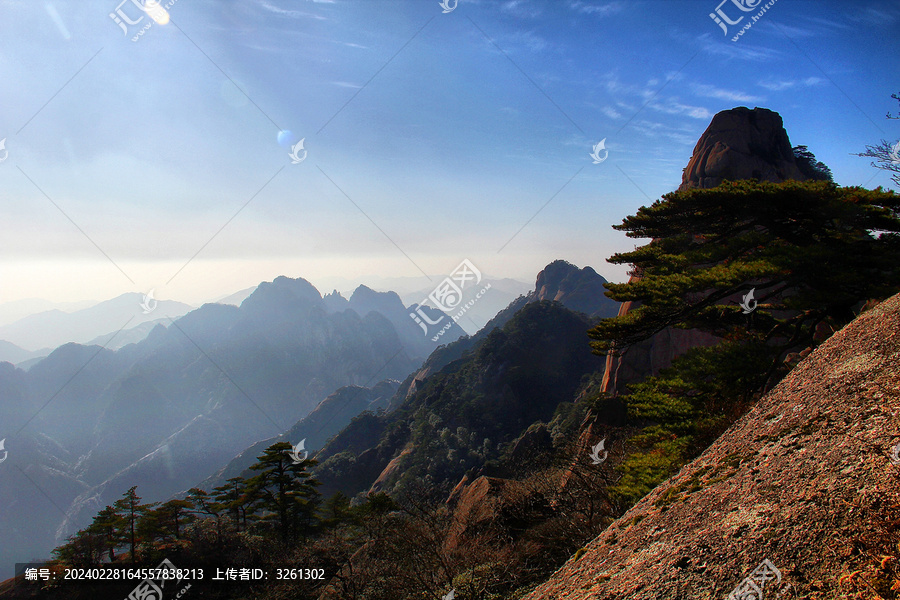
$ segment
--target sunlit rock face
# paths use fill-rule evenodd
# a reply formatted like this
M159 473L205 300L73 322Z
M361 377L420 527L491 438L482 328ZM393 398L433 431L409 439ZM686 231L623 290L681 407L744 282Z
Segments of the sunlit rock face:
M717 113L697 144L685 170L679 190L694 188L714 188L726 180L730 181L753 179L776 183L788 180L806 180L796 163L789 138L778 113L767 109L739 107Z

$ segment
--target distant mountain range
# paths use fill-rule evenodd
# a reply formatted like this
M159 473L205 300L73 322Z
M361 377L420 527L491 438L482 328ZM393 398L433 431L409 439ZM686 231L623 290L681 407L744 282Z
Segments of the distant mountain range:
M198 487L208 490L225 483L226 478L249 475L248 469L265 447L277 441L305 442L305 448L323 462L318 474L324 483L324 494L340 490L351 496L371 489L390 490L402 479L422 475L423 464L432 460L415 436L397 434L398 430L411 433L427 415L437 413L444 422L466 427L472 435L489 436L494 444L513 440L536 419L549 418L558 403L571 398L582 377L602 368L602 361L590 354L586 331L595 320L616 314L619 304L605 296L605 279L588 266L582 269L559 259L538 273L533 291L514 300L474 336L464 337L434 350L422 366L401 384L389 387L385 382L373 389L353 387L339 389L284 434L252 445ZM362 285L351 298L366 298L375 293ZM457 465L452 469L458 479L466 469ZM462 408L468 398L482 398Z
M194 308L190 305L168 300L148 303L147 307L153 309L145 312L144 295L137 293L127 293L113 299L71 312L55 309L30 315L10 324L0 326L0 339L32 352L47 348L54 348L70 342L86 343L98 337L159 319L180 317Z
M55 302L43 299L33 298L29 299L22 299L0 303L0 326L6 325L17 321L31 315L52 310L60 310L64 312L71 312L87 308L98 303L96 300L90 300L71 302Z
M325 298L306 280L283 277L258 285L240 305L207 304L169 322L168 327L157 323L143 339L116 350L67 342L25 370L0 362L0 436L9 454L0 493L0 571L16 562L44 555L65 536L85 525L96 512L136 484L147 502L164 499L205 479L255 442L285 433L293 424L309 415L308 424L320 422L310 412L338 389L367 389L356 403L335 411L333 422L319 432L324 435L340 428L355 412L371 406L377 395L384 406L396 385L379 381L405 379L434 349L464 335L464 331L436 309L422 309L430 320L449 324L446 335L433 342L413 320L397 294L360 287L348 299L332 294ZM120 311L117 318L135 319L143 296L133 293L106 304L108 309ZM65 315L100 328L102 307ZM160 302L146 323L176 307ZM43 317L27 322L47 324Z
M238 306L256 290L257 286L252 286L216 300L215 303L224 304L229 304Z
M16 345L0 339L0 362L9 362L15 364L23 363L32 359L46 355L46 352L36 351L34 352L26 350Z
M169 319L181 316L195 308L188 304L170 300L159 301L153 310L145 314L143 293L127 293L106 301L53 302L41 299L18 300L0 304L0 362L4 361L29 366L34 359L45 357L56 347L71 342L89 345L99 345L114 350L142 341L157 324L168 325ZM491 284L490 293L485 294L457 323L463 333L473 334L518 296L528 292L530 285L514 279L485 279L484 285ZM421 303L434 289L433 283L411 292L409 288L428 281L422 278L378 279L379 286L360 286L346 295L351 296L360 288L394 295L406 306ZM256 285L217 299L214 303L238 306L255 291ZM398 294L383 286L391 282L401 283L405 292Z

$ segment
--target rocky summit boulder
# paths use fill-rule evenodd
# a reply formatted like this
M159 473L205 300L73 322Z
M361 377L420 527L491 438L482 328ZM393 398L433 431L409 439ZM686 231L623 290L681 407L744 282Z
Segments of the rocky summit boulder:
M733 181L752 179L777 183L789 180L801 181L806 179L797 164L788 135L784 128L781 116L776 112L763 108L738 107L717 113L697 144L684 172L680 190L692 188L713 188L727 180Z
M530 600L613 600L759 598L773 599L896 598L900 585L900 535L898 482L900 465L900 298L898 294L858 317L803 360L779 385L696 459L641 500L525 599Z

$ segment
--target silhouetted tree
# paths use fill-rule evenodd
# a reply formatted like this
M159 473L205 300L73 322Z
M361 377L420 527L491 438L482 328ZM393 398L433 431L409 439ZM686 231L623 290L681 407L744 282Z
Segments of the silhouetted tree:
M355 511L352 509L350 499L345 495L340 490L323 502L321 513L322 513L322 524L326 527L332 528L351 521L355 520Z
M261 511L267 512L260 514L260 521L273 524L282 542L287 542L312 531L319 499L319 495L316 488L320 483L310 475L307 469L317 463L311 459L295 462L288 453L293 449L290 443L278 442L267 448L250 469L260 472L246 481L249 496L257 501Z
M157 503L147 504L140 504L141 498L137 495L136 490L137 486L133 486L124 494L122 498L116 501L113 506L119 518L119 532L129 541L130 549L130 559L133 565L136 561L137 531L137 527L139 520L145 516L147 512L155 507Z
M253 509L254 499L249 492L245 478L240 477L234 477L228 479L224 485L214 488L214 491L219 493L214 497L219 505L228 511L238 528L247 527L248 513L252 513Z
M107 555L109 562L114 562L116 558L115 551L125 541L122 535L119 527L120 517L114 507L110 506L105 506L94 518L89 530L97 535L100 539L104 550Z
M807 146L800 145L793 148L793 152L799 169L807 178L817 181L826 181L833 182L833 175L829 167L820 161L818 161L813 153L808 150Z
M867 144L865 153L858 153L857 156L866 157L876 159L870 164L874 167L894 173L891 177L894 183L900 186L900 140L892 143L886 140L882 139L879 144L872 146ZM887 119L900 119L900 115L893 116L889 111L886 116ZM892 94L892 98L897 100L900 105L900 95L896 94Z
M157 508L147 511L143 518L139 521L138 531L141 537L150 540L160 539L164 541L180 539L183 526L197 518L191 511L195 508L190 500L174 499L164 503Z

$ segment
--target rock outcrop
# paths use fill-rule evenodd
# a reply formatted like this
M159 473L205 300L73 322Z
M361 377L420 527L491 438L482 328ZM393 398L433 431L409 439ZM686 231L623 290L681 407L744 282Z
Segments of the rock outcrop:
M897 526L900 421L900 299L898 294L862 315L815 350L751 410L696 459L641 500L532 593L525 600L624 600L724 598L767 559L780 573L764 583L764 598L809 599L896 597L900 531Z
M491 530L503 530L504 515L510 507L522 502L527 495L527 488L518 481L499 478L480 476L471 483L456 488L449 501L454 507L453 520L445 543L447 548L453 549L459 547L476 536Z
M772 182L808 179L802 173L796 162L781 116L776 112L762 108L739 107L717 113L695 147L684 173L679 190L694 188L713 188L727 180L733 181L753 179Z
M791 144L779 113L767 109L739 107L717 113L699 140L685 169L679 190L716 187L725 180L755 179L777 183L789 180L803 181L809 179L800 170L794 157ZM629 348L621 357L608 356L601 390L617 395L625 392L627 384L637 382L670 366L673 359L693 347L713 345L718 339L702 331L667 328L650 338ZM627 302L618 307L620 317L636 307L635 302Z
M494 317L476 335L462 338L432 353L420 369L401 386L401 391L389 409L394 409L405 399L413 395L422 385L427 378L474 347L495 328L502 327L521 309L528 304L545 300L560 302L568 309L586 314L593 318L608 318L616 315L620 304L605 295L606 290L603 284L608 281L588 265L580 269L565 260L554 260L538 273L533 291L516 299Z
M558 301L571 310L584 313L591 317L607 318L615 315L618 309L618 303L605 296L606 290L603 285L607 281L589 266L579 269L570 263L562 260L557 260L547 265L538 275L534 291L529 297L529 302L545 300Z

